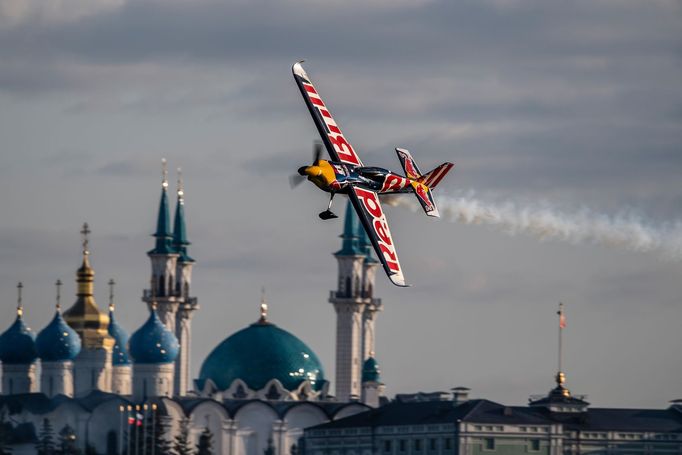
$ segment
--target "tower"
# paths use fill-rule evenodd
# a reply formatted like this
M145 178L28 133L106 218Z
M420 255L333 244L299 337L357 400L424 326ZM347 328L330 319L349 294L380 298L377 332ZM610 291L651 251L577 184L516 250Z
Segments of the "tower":
M184 396L188 390L190 385L189 374L190 370L191 322L195 311L199 309L197 298L190 296L192 269L195 262L187 253L187 247L190 243L187 238L184 210L184 188L180 169L178 167L177 202L174 220L172 246L178 255L175 274L175 297L178 303L175 321L175 334L180 346L175 365L174 396Z
M365 256L363 267L363 289L362 293L366 303L363 313L363 324L362 345L363 361L365 361L374 355L375 349L375 323L378 312L384 310L380 298L374 298L374 290L376 273L380 264L372 255L372 245L363 226L359 224L358 226L360 247Z
M113 299L114 295L114 287L115 283L113 279L110 279L109 284L110 291L109 296L109 321L108 332L115 342L112 352L112 392L121 395L130 395L132 392L132 378L130 362L128 354L128 335L117 322L114 315L115 307Z
M37 391L35 361L37 357L34 334L24 323L23 316L22 291L23 287L21 281L17 286L18 293L17 314L15 321L0 337L0 360L2 364L2 394L8 394L30 393Z
M73 376L74 384L74 392L76 396L86 395L94 390L111 392L111 379L112 351L115 341L108 333L109 317L98 308L93 295L95 273L89 262L90 253L88 249L90 231L88 224L84 223L81 233L83 238L82 265L77 271L77 300L69 309L65 311L63 317L67 324L77 333L81 340L81 351L74 360Z
M168 186L166 160L162 159L162 188L157 220L156 230L154 234L155 240L155 247L147 253L150 259L152 268L151 281L151 288L144 291L142 300L151 308L152 300L156 303L159 318L168 329L174 333L178 303L175 294L175 278L178 256L173 247L167 191Z
M376 313L381 310L381 300L373 298L374 280L377 264L371 257L369 241L357 219L353 208L349 201L346 210L342 240L342 248L334 254L338 262L338 277L337 290L331 292L329 301L333 304L337 315L336 336L336 396L341 402L361 398L361 376L363 363L374 349L374 325Z
M56 285L57 291L55 316L52 320L38 335L36 341L37 352L41 360L41 392L50 397L60 394L72 397L74 392L73 371L73 361L81 351L81 340L77 333L65 322L61 314L60 296L61 280L57 280Z
M373 407L378 407L384 394L385 387L380 378L380 368L375 358L371 355L363 362L362 379L362 402L367 405Z

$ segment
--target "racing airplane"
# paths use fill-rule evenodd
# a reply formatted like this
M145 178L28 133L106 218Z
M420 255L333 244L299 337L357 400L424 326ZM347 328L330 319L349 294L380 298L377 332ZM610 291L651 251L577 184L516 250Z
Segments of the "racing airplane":
M454 165L448 162L442 164L426 174L422 174L408 151L400 148L395 149L405 173L405 177L383 168L365 166L343 134L302 66L302 61L294 64L292 68L293 75L328 152L332 160L321 159L321 147L317 147L312 165L299 167L298 171L301 181L305 177L322 190L331 193L327 209L318 215L324 220L338 217L331 211L332 200L337 193L347 194L360 219L369 238L390 280L397 286L406 286L404 276L383 210L378 195L413 192L427 216L440 217L431 192Z

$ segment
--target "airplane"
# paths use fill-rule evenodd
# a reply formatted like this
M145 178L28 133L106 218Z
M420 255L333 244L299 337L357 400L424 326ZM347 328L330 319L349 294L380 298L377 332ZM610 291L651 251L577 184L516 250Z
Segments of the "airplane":
M303 61L299 61L292 66L293 75L315 124L331 160L321 159L321 145L316 147L312 165L299 167L297 175L292 176L292 187L306 178L322 190L331 193L327 209L319 214L320 219L326 220L338 217L330 210L336 193L347 194L361 222L386 273L393 284L403 287L407 286L385 215L382 209L378 195L413 192L427 216L440 217L432 194L433 190L454 165L448 162L442 164L423 175L409 152L401 148L395 149L406 176L378 167L364 166L361 160L343 134L302 66Z

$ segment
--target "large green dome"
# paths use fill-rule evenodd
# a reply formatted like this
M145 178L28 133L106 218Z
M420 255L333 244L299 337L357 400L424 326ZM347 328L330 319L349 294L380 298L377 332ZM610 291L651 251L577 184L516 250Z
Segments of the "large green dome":
M242 379L251 390L262 390L271 379L278 379L286 390L293 391L305 380L309 380L314 390L319 391L325 384L323 367L315 353L304 343L294 335L268 322L259 321L225 339L209 354L202 365L199 377L200 381L211 379L221 391L229 388L235 379Z

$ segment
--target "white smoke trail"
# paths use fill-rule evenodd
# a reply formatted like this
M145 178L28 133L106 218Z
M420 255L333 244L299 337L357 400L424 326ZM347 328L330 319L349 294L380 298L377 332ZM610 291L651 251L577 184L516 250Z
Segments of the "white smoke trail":
M641 252L655 252L670 260L682 260L682 222L678 221L659 226L655 226L630 213L612 216L596 213L586 208L571 214L563 213L548 205L522 206L514 202L492 203L485 202L475 197L472 191L460 196L449 196L439 195L437 201L442 217L452 222L476 225L488 225L509 235L527 234L542 240L557 240L575 244L582 243L598 244ZM388 205L406 207L414 211L422 211L416 199L404 196L385 199Z

